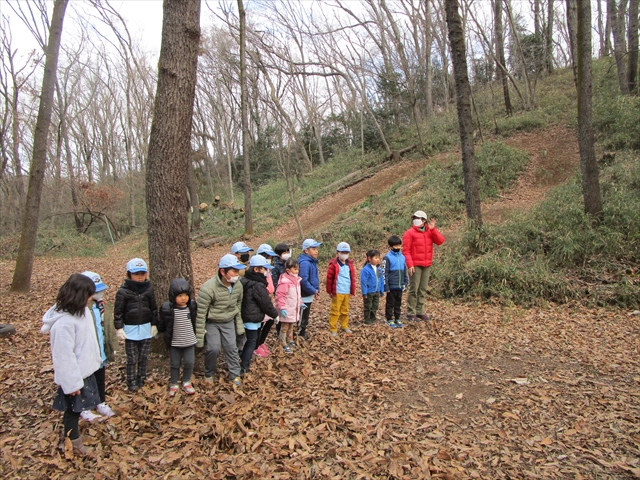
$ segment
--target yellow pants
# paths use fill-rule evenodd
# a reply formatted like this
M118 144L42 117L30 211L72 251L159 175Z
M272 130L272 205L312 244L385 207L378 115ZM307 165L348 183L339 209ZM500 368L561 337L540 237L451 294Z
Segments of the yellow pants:
M348 319L350 295L348 294L336 294L331 301L330 307L329 324L331 332L337 332L338 320L340 320L340 328L345 331L348 327Z

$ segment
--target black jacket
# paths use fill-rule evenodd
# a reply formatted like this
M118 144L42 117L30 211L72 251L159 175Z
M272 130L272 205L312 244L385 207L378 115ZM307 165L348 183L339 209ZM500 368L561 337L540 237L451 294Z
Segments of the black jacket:
M158 312L153 289L149 281L137 282L131 279L126 279L117 292L114 305L114 325L116 329L120 329L127 325L142 325L148 323L152 325L156 325Z
M189 311L190 319L195 332L195 327L197 312L197 303L193 298L191 292L191 288L187 280L181 278L170 281L169 294L170 301L165 302L161 305L158 326L158 332L164 332L164 339L168 348L171 344L173 333L174 319L175 299L180 293L185 293L190 296L187 305Z
M261 323L266 315L272 318L278 317L278 312L272 302L267 290L267 278L262 274L249 270L241 280L244 292L241 309L241 316L244 323Z
M274 291L277 290L278 281L280 277L286 270L284 261L280 257L276 257L273 262L273 268L271 272L272 279L274 286Z

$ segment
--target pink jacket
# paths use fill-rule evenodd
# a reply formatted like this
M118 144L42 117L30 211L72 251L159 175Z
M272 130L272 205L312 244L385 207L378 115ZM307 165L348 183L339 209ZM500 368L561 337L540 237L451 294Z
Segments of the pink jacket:
M295 277L285 272L280 277L276 292L276 306L279 311L286 310L287 314L287 318L280 317L280 321L284 323L295 323L299 320L301 303L301 290L300 286L301 280L299 277Z

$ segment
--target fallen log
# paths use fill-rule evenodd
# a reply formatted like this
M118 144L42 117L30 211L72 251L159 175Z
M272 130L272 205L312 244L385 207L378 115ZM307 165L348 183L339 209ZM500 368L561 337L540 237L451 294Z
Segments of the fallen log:
M390 153L386 155L385 160L388 161L399 161L401 157L405 154L414 150L417 148L417 144L413 144L413 145L404 148L400 150L395 150Z
M197 242L198 246L200 246L206 248L211 246L215 244L220 244L224 243L225 239L224 237L213 237L215 238L204 239Z

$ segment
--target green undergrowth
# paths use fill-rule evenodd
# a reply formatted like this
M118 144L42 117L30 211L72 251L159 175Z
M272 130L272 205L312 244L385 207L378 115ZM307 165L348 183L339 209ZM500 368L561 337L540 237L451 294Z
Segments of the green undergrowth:
M35 250L36 255L45 255L59 257L93 257L105 255L107 249L111 244L105 241L86 234L79 234L72 230L63 227L54 229L42 229L38 231Z
M399 181L378 195L372 195L351 211L342 213L329 227L311 232L312 235L332 244L345 240L361 252L385 243L386 238L392 234L401 236L408 226L411 215L415 210L417 205L426 210L427 215L436 217L440 228L445 229L453 222L461 221L465 213L463 172L458 156L451 154L444 164L428 164L424 169L418 170L410 182ZM477 160L480 182L481 198L484 200L492 198L511 187L527 162L527 155L520 150L507 146L500 142L486 142L477 152ZM333 248L321 249L321 259L327 259L334 255Z
M529 212L521 212L502 224L486 226L480 231L467 227L457 240L446 245L441 251L440 261L435 265L433 274L437 281L434 293L446 298L460 297L472 300L497 301L504 304L534 305L549 301L558 302L577 300L596 305L615 305L624 307L637 308L640 302L640 280L638 276L640 255L640 157L627 153L618 156L602 169L601 188L604 209L601 221L595 225L583 210L580 178L576 177L553 190L547 199Z

